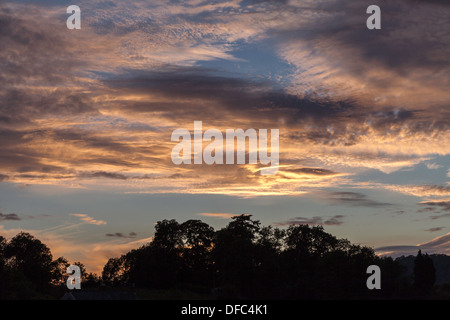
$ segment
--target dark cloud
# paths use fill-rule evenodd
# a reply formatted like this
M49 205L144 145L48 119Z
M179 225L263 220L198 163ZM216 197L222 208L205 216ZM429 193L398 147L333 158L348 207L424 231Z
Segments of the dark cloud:
M167 65L158 71L146 72L131 69L119 76L109 76L104 79L105 86L111 89L111 95L115 94L149 96L149 102L141 101L129 101L117 99L110 107L137 113L157 112L171 120L183 122L198 120L200 113L203 120L211 124L219 119L223 122L223 115L232 112L236 119L248 119L249 127L254 127L261 123L271 122L276 126L282 126L291 130L290 139L334 146L338 145L349 146L357 144L361 138L373 132L394 136L406 131L411 135L418 132L445 131L450 126L449 117L432 116L432 121L422 112L401 107L395 107L373 110L369 108L362 108L357 102L350 99L333 99L323 96L310 95L298 96L277 88L275 83L257 78L245 77L238 77L214 70L198 67L177 66ZM162 102L154 101L157 96ZM276 121L283 118L282 124Z
M18 215L14 213L6 214L0 213L0 221L18 221L22 220Z
M0 182L3 181L5 181L9 179L9 176L4 174L0 174Z
M283 169L284 172L301 173L311 175L325 176L329 175L333 175L337 174L337 173L331 170L319 168L299 168L295 169Z
M73 50L73 43L71 37L67 37L64 33L67 29L61 28L57 28L50 23L42 23L42 18L31 8L22 7L19 13L0 7L0 63L2 67L0 71L0 79L8 80L8 85L23 83L30 79L43 81L47 83L57 84L67 80L68 77L72 77L73 67L83 65L80 59Z
M393 205L389 203L379 202L367 198L365 194L354 192L324 192L325 199L331 203L336 204L341 204L350 206L354 206L373 207L388 206Z
M273 83L257 79L219 75L218 70L214 70L197 67L164 66L163 71L146 72L131 70L121 76L104 80L105 85L125 93L143 94L159 96L174 102L152 103L136 103L125 104L121 100L121 106L138 112L149 111L163 111L170 112L171 117L179 115L184 118L188 116L193 119L198 116L199 111L203 113L202 117L207 117L214 114L218 106L237 112L242 115L248 114L255 118L262 117L270 118L274 114L280 115L281 110L291 115L290 119L316 120L334 118L339 118L342 113L350 113L356 110L356 106L346 102L327 101L326 99L316 100L298 97L287 93L282 90L276 89Z
M418 213L432 212L438 210L434 207L427 207L417 210Z
M292 218L288 220L274 223L274 225L278 226L301 225L306 225L304 224L311 225L339 225L343 224L343 223L342 219L346 216L340 215L336 215L334 216L329 218L317 216L311 217L298 217Z
M123 174L112 172L99 171L97 172L92 172L80 173L78 176L82 178L106 178L110 179L127 180L128 178L130 178Z
M426 68L439 71L441 67L448 67L448 59L450 51L449 40L444 30L448 30L449 24L449 12L440 8L429 5L429 1L417 1L413 6L410 1L398 0L381 0L376 3L381 9L382 15L382 30L371 31L366 28L366 20L369 16L366 12L367 7L373 3L369 1L333 0L316 2L312 6L311 10L324 13L320 16L320 22L313 18L306 28L303 24L301 30L290 29L285 36L287 40L300 39L313 39L319 43L329 41L336 44L335 50L346 49L351 49L353 54L338 62L346 64L346 69L355 73L359 72L364 73L368 72L373 66L381 63L392 71L396 71L405 75L412 71L411 68Z
M110 233L106 234L107 237L111 237L126 238L135 238L137 235L138 234L134 232L130 232L128 235L118 232L114 233Z
M29 122L36 119L43 118L50 115L71 115L96 112L95 105L86 94L78 93L68 89L55 89L50 92L40 91L31 91L24 89L7 89L0 92L0 98L2 102L0 104L0 112L3 116L2 121L8 124L17 123L17 124Z
M433 200L429 201L424 201L418 204L421 205L426 206L425 210L431 211L432 210L437 210L450 211L450 201L444 200Z
M435 232L440 231L446 228L444 227L435 227L427 229L424 231Z
M450 213L446 213L448 214L444 214L437 216L431 216L429 217L433 220L435 220L443 218L448 218L450 217Z
M60 26L56 27L49 21L43 22L39 12L32 12L23 6L20 13L0 7L0 81L3 85L0 89L0 124L19 126L50 115L70 115L96 112L95 105L90 99L85 89L78 91L73 84L76 84L77 68L87 63L81 62L82 56L77 54L71 38L64 33L68 30ZM54 86L51 90L44 88Z

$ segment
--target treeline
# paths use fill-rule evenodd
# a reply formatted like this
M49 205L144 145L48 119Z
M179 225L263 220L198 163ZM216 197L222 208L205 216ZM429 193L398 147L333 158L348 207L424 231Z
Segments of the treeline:
M393 299L431 297L433 285L428 279L433 279L433 269L418 266L416 286L406 277L402 266L390 257L379 258L370 247L353 244L345 239L339 239L325 232L322 226L293 225L285 229L263 226L249 215L241 215L232 218L231 222L223 229L216 231L207 224L199 220L189 220L181 224L174 220L162 220L155 225L155 235L152 242L116 258L110 258L103 270L102 279L110 286L132 284L139 288L155 288L160 289L183 288L199 292L214 292L216 298L233 299ZM368 276L367 267L371 265L377 265L382 269L381 290L368 290L366 283Z
M159 221L155 226L155 235L152 242L118 257L110 258L104 267L101 275L88 274L82 263L77 262L82 272L82 288L112 287L118 290L173 289L182 290L219 299L396 299L448 297L447 293L435 289L435 268L427 255L418 254L414 268L414 278L412 283L400 263L388 257L381 258L375 255L374 250L368 247L354 244L345 239L339 239L325 232L321 226L296 225L283 229L262 225L248 214L234 217L227 226L217 231L207 224L199 220L189 220L183 223L172 220ZM49 248L39 240L26 233L20 233L9 241L0 236L0 299L24 299L53 297L60 298L65 290L66 270L70 263L63 257L53 260ZM365 284L369 276L366 272L369 265L378 265L381 270L381 290L369 290Z

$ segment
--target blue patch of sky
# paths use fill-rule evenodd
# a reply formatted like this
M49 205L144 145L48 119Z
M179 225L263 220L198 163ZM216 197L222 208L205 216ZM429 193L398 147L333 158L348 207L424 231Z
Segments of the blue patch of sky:
M208 61L200 61L195 64L198 66L214 69L234 76L245 77L267 80L271 81L275 88L282 89L290 84L290 75L294 72L294 67L279 57L271 45L270 41L261 41L256 43L241 42L235 44L235 49L229 53L239 60L216 59Z
M356 181L371 181L385 184L408 185L412 184L417 185L440 185L445 186L450 179L447 175L447 173L450 168L449 164L450 162L450 156L432 156L430 160L425 161L410 167L406 167L388 174L375 169L371 169L360 173L352 179Z

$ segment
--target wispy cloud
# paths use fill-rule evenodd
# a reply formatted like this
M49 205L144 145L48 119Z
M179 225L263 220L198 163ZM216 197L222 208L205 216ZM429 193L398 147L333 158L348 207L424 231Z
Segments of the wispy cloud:
M235 216L237 216L240 214L226 213L199 213L198 215L207 217L211 217L223 219L229 219Z
M427 163L426 165L428 169L432 170L436 170L443 167L443 166L436 163Z
M450 213L446 213L448 214L436 215L430 216L430 219L435 220L445 218L450 218Z
M301 224L314 225L320 225L333 226L340 225L344 223L343 220L345 217L344 215L334 215L336 216L328 217L315 216L313 217L297 217L289 219L285 221L277 222L273 223L273 225L278 226L303 225Z
M0 221L18 221L22 220L18 215L14 213L6 214L0 213Z
M408 195L412 195L418 197L437 197L450 196L450 186L445 185L427 184L419 184L415 185L411 184L406 184L402 185L396 184L386 184L374 182L360 184L367 188L385 189L397 192Z
M415 245L408 245L388 246L384 247L376 248L376 252L381 255L387 255L391 256L396 257L403 255L416 255L419 250L422 250L422 252L430 254L437 253L450 254L450 233L447 234L437 237L427 242Z
M107 233L106 236L109 237L126 238L133 238L137 237L137 233L133 232L126 234L119 232L115 232L117 233Z
M436 210L450 211L450 199L441 199L439 200L429 200L420 202L419 205L425 206L428 208Z
M89 224L98 225L103 225L107 224L107 222L102 220L97 220L91 217L86 214L70 214L73 216L79 217L81 221L82 221Z
M308 194L312 197L322 200L330 204L337 205L353 206L372 207L379 207L392 206L392 203L381 202L370 199L367 195L360 192L344 191L330 191L321 190L317 191L314 191Z
M445 229L445 227L434 227L427 229L424 231L434 232L443 231L441 230Z

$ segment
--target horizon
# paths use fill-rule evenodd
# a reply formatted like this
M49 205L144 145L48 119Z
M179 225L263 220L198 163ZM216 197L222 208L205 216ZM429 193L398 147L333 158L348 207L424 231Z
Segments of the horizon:
M250 214L263 225L286 226L293 224L322 225L329 234L375 249L378 254L405 255L419 251L450 255L450 36L450 4L438 1L380 0L381 29L368 29L370 1L330 0L318 2L310 0L270 1L225 0L206 2L196 0L180 1L61 1L0 1L0 133L0 235L9 239L24 230L48 245L54 256L82 262L90 272L98 272L107 261L152 240L156 221L200 219L217 230L225 226L233 215ZM188 159L195 160L205 133L209 130L209 156L221 160L216 139L228 129L280 130L277 158L269 165L250 161L257 150L238 148L247 160L239 164L215 161L174 164L171 154L178 142L171 139L174 130L187 129L193 149ZM80 6L81 29L69 29L68 5ZM195 134L194 121L202 121L202 132ZM275 174L264 174L265 168L276 169Z

